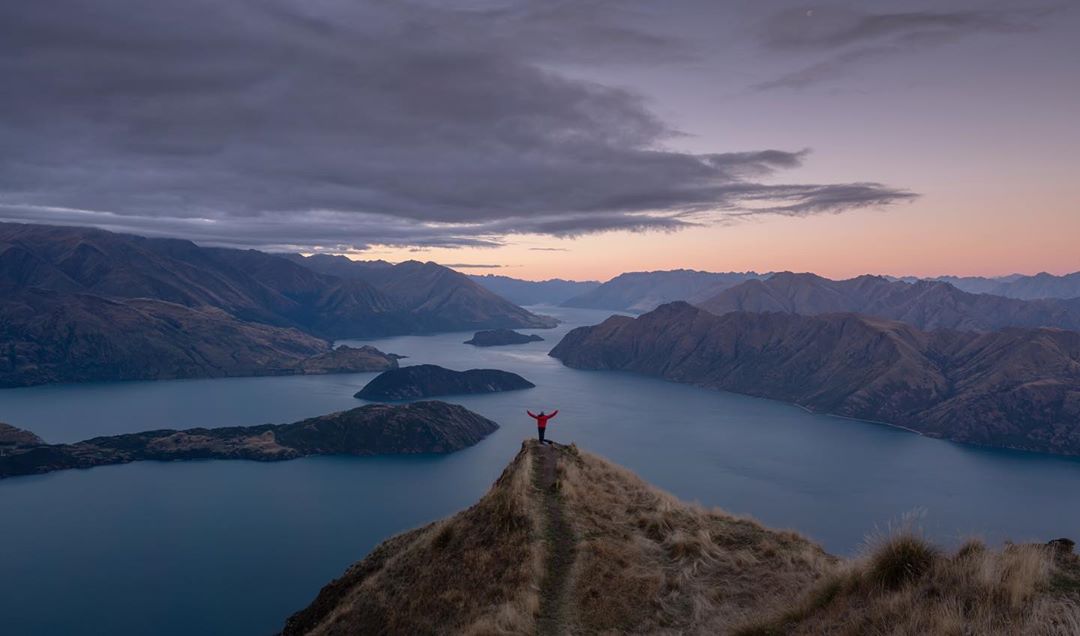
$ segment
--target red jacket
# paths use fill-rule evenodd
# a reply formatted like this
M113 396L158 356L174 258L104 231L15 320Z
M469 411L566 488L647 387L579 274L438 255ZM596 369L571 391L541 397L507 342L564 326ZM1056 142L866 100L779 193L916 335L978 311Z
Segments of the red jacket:
M548 420L555 417L559 411L557 410L551 413L538 415L534 414L530 411L527 411L527 414L531 417L537 420L537 424L538 428L546 428Z

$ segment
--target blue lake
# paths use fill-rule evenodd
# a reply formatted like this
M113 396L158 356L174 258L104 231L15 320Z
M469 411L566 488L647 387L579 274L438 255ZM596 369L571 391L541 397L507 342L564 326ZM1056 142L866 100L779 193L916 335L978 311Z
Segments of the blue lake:
M1080 488L1080 462L1047 456L976 448L926 438L884 426L812 414L782 403L710 391L627 374L570 370L545 354L570 327L602 321L607 312L537 307L566 321L558 330L535 331L547 340L520 346L481 349L462 344L468 333L392 338L370 342L385 351L411 356L402 363L434 363L457 369L484 367L516 371L539 386L527 391L450 399L499 422L503 428L475 447L444 457L368 458L312 458L272 464L235 461L144 463L0 480L0 613L4 634L272 634L287 616L306 605L323 585L389 535L458 511L479 498L535 428L523 410L560 409L548 435L614 460L682 498L752 516L769 525L797 529L836 553L856 553L865 536L914 512L928 535L948 545L970 535L990 540L1041 541L1080 534L1080 507L1073 505ZM351 395L376 374L67 385L0 391L0 420L32 430L53 443L148 429L281 423L360 405Z

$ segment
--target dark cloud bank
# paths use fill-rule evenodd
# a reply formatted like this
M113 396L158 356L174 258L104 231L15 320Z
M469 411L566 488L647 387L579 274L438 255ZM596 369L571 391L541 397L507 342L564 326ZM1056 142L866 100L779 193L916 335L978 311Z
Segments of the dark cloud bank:
M632 92L575 79L558 69L569 62L602 64L681 59L682 46L641 28L643 20L616 2L474 3L450 9L448 3L375 0L236 1L53 0L0 6L0 219L87 224L146 234L183 236L209 243L280 248L361 248L371 244L426 246L493 245L510 233L537 232L564 237L605 230L671 230L741 214L818 214L892 203L913 195L875 183L766 185L759 181L802 163L805 153L781 151L693 154L671 151L664 144L674 133Z

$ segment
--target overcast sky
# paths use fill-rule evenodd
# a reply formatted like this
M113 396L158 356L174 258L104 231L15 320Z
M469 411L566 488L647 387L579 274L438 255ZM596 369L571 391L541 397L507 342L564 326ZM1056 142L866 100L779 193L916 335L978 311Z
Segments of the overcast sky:
M52 0L0 4L0 219L88 225L142 234L188 237L205 244L348 253L361 258L430 259L523 277L606 278L621 271L683 267L716 270L806 270L841 277L865 272L913 274L1080 270L1080 159L1080 16L1076 2L868 2L830 3L604 0Z

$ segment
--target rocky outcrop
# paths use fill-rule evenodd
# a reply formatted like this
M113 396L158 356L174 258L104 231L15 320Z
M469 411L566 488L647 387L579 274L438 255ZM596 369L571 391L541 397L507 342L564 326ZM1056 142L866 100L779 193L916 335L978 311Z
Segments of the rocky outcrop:
M532 342L543 341L543 338L534 334L522 334L512 330L504 329L499 329L495 330L477 331L472 338L463 343L481 347L499 346L521 344Z
M1080 299L1022 300L987 294L967 293L945 282L920 280L912 282L890 280L880 276L861 276L846 280L831 280L816 275L782 272L763 280L751 280L730 288L696 304L713 313L722 314L737 311L760 312L782 312L812 315L828 313L851 312L905 322L922 329L992 330L1007 327L1053 327L1075 330L1080 329Z
M288 424L206 429L160 430L96 438L73 444L24 443L0 452L0 478L145 460L242 459L261 461L279 461L314 455L364 455L448 453L476 444L499 427L496 423L457 405L430 401L401 405L370 405Z
M476 369L465 371L456 371L428 364L404 367L384 372L369 382L355 397L373 401L396 401L417 399L436 396L487 393L534 388L533 384L517 374L493 369Z
M573 368L627 370L701 386L793 402L815 411L895 424L932 436L976 444L1080 456L1080 333L1055 329L1009 329L987 333L940 330L925 332L903 323L852 314L808 315L736 312L718 316L684 303L671 303L638 318L614 317L597 326L573 329L550 353Z

